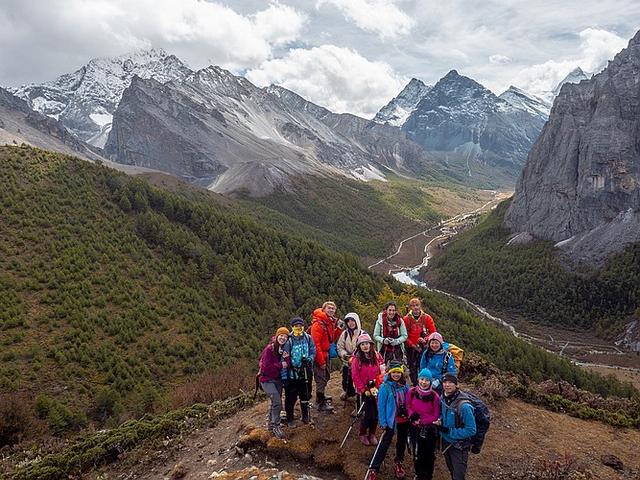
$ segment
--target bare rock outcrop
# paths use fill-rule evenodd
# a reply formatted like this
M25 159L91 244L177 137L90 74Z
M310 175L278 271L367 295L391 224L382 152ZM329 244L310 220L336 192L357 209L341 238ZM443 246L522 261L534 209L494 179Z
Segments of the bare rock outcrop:
M638 32L626 48L617 55L600 74L576 84L564 84L554 103L549 120L531 151L524 170L518 182L513 201L505 217L505 225L515 232L529 232L537 237L555 241L575 259L596 265L612 253L620 250L630 243L640 241L640 118L640 32Z

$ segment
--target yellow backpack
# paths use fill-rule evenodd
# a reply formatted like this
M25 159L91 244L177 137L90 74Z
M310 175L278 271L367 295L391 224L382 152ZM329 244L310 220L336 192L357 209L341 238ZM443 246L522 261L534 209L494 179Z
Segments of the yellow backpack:
M460 368L463 358L464 354L464 350L457 346L453 344L449 343L448 346L448 353L453 356L457 371L459 372ZM445 365L449 362L445 360L444 365Z

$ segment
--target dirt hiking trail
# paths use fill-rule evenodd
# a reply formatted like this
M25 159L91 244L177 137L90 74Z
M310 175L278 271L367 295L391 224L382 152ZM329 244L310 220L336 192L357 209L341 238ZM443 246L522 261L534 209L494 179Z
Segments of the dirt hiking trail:
M263 402L222 421L212 428L203 428L184 438L180 437L144 447L123 455L120 461L90 474L92 479L206 479L210 478L258 480L267 479L313 479L362 480L374 448L361 445L357 438L357 431L352 431L342 451L338 448L351 420L352 403L339 401L339 382L337 371L330 382L329 391L335 400L335 414L314 414L315 426L299 424L293 428L284 428L286 440L275 439L264 427L268 403ZM467 479L640 479L640 430L614 428L595 421L587 421L552 412L512 399L506 399L490 405L493 419L483 450L480 455L471 455ZM449 476L441 454L438 454L434 480L449 480ZM391 469L394 450L393 444L379 477L385 479L394 479ZM605 455L615 455L622 463L623 469L618 471L602 463ZM408 480L413 478L412 459L408 452L404 462Z

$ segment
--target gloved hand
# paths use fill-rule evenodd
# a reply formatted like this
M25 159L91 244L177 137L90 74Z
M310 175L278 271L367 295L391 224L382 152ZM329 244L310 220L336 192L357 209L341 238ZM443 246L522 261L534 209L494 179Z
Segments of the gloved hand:
M416 411L409 416L410 423L417 424L420 419L420 416Z
M378 389L375 387L374 387L370 389L371 395L374 395L372 396L377 397L378 393Z
M340 319L336 321L336 326L338 329L345 330L346 328L345 322L341 319Z
M383 339L383 343L387 345L391 344L392 340L390 337L387 337Z
M372 394L370 390L366 390L364 393L364 394L366 397L370 397Z
M431 383L431 387L435 389L439 387L440 385L440 381L437 379L433 379Z

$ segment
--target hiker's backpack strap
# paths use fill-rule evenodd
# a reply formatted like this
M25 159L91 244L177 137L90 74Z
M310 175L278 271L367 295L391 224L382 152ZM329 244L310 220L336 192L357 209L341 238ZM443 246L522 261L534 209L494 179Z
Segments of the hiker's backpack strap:
M450 361L453 356L451 352L447 350L444 356L441 370L441 374L443 377L446 372L447 374L448 369L448 365Z

